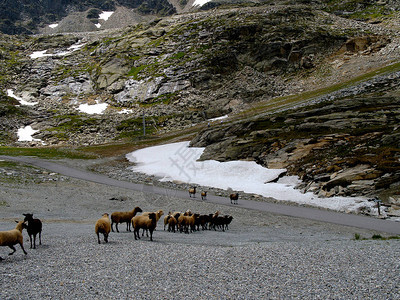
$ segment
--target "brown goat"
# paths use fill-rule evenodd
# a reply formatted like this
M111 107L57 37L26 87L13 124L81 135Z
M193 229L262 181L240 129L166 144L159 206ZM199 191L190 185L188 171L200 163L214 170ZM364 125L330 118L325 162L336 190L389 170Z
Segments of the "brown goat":
M189 232L189 228L191 233L192 232L195 231L195 221L199 216L199 214L191 214L190 216L182 215L178 218L178 224L180 232L190 233Z
M19 244L25 255L27 254L23 246L23 239L22 230L27 227L27 226L24 221L16 221L17 223L15 229L7 231L1 231L0 234L0 246L7 246L13 250L13 252L9 253L9 255L13 255L16 251L14 245ZM1 258L0 256L0 261L3 260L2 256Z
M230 198L231 204L238 204L239 193L232 193L234 194L230 194Z
M131 231L131 220L138 212L142 212L142 209L138 207L135 207L132 211L124 212L113 212L111 215L111 229L114 233L113 225L115 222L116 226L116 231L119 232L118 228L118 224L120 223L124 223L125 222L127 227L127 231Z
M191 187L189 190L189 195L191 198L193 194L193 197L195 197L196 191L196 187Z
M100 219L98 219L95 225L95 232L97 236L99 245L101 243L100 241L99 234L102 233L104 237L104 240L107 244L108 242L108 236L111 230L111 226L108 213L104 213Z
M168 221L168 231L171 232L175 232L176 228L177 222L176 218L173 216L169 216Z
M141 215L133 217L131 221L132 225L134 229L134 234L135 240L140 239L140 236L139 231L141 228L144 229L148 229L150 233L150 240L153 241L153 240L152 236L157 224L156 215L155 213L150 213L146 216Z
M158 211L154 212L156 215L156 222L158 222L161 217L164 213L163 210L156 210ZM146 230L146 235L148 238L148 231L145 229L143 229L142 235L143 237ZM140 215L144 216L148 216L147 215L152 212L144 212Z

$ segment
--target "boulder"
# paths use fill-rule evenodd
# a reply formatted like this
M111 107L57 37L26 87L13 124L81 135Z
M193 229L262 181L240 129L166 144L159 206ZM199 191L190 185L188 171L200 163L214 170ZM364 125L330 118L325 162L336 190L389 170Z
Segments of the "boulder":
M368 165L357 165L357 166L344 170L340 172L334 173L331 175L331 179L323 185L323 190L329 190L336 186L348 187L354 182L355 182L353 186L355 188L358 186L373 185L373 179L379 178L380 172L372 168Z

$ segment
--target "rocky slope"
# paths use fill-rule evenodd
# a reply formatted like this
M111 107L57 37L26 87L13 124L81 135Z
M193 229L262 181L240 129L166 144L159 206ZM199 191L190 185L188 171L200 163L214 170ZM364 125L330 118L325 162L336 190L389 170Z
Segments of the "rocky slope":
M396 62L400 55L399 40L395 15L391 15L380 22L364 22L343 18L307 5L266 5L229 7L156 19L121 29L111 29L93 33L29 36L2 36L0 47L1 62L0 87L1 145L27 145L17 141L17 128L28 125L39 131L34 137L41 140L30 145L89 145L136 139L142 135L142 116L146 116L148 134L163 133L199 124L205 127L208 119L228 114L244 121L231 122L231 118L219 127L215 124L197 137L192 144L207 146L204 157L222 159L251 159L270 167L286 167L290 173L302 175L305 183L303 188L327 196L335 194L373 194L389 188L394 195L399 182L397 133L398 109L398 65L390 66L379 79L365 74ZM79 105L105 103L109 106L103 114L87 114L79 110ZM333 181L336 175L352 168L361 169L363 175L359 179ZM21 106L6 90L12 90L16 96L38 104L30 106ZM347 89L335 85L351 80L360 75L359 84L351 83ZM319 89L327 89L318 97L305 94ZM367 182L353 183L361 180L370 180L370 187L365 189ZM299 95L297 99L288 101L290 95ZM287 110L301 104L294 112ZM31 54L43 54L35 59Z
M154 15L164 16L173 14L177 10L166 0L137 1L117 0L55 0L51 1L31 0L14 0L0 2L0 32L7 34L35 34L46 29L51 32L95 31L99 29L94 25L106 23L102 20L99 20L99 15L104 11L118 11L119 19L125 23L137 21L144 17ZM58 24L57 29L53 30L49 25Z

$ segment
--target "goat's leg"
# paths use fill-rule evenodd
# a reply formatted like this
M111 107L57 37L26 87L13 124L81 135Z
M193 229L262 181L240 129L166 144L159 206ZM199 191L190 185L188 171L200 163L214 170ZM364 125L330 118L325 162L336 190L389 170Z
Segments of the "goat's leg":
M27 254L27 253L24 248L23 245L22 241L20 244L20 246L23 251L26 256Z
M33 237L33 248L36 249L36 234L34 234Z
M115 228L116 226L116 231L119 232L118 227L118 222L116 222Z
M9 255L13 255L16 251L15 247L12 245L8 246L14 251L10 253L9 254Z
M41 230L39 233L39 245L42 245L41 238Z
M98 234L97 232L98 244L101 244L99 236L99 232Z
M111 225L111 229L113 233L114 231L113 225L114 223L112 220Z

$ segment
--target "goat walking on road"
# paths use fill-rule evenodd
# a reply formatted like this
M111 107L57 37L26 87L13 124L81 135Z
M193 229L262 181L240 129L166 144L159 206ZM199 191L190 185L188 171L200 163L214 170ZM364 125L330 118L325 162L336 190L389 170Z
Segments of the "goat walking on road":
M230 198L231 204L235 204L237 205L238 203L239 193L232 193L234 194L230 194Z
M193 197L195 197L196 191L196 187L193 187L189 189L189 195L191 198L193 194Z

